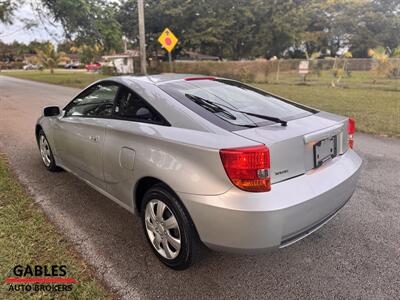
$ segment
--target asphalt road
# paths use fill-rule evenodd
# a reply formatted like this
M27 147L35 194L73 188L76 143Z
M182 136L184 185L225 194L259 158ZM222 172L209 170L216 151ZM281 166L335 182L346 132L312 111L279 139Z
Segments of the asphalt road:
M356 136L356 149L364 161L362 173L357 189L352 199L334 219L320 230L300 242L282 250L259 256L240 256L209 252L201 262L188 270L179 272L170 270L159 263L144 240L138 219L66 172L52 174L46 171L41 162L34 138L34 124L43 106L55 104L63 105L76 93L74 89L14 79L0 76L0 152L4 152L9 157L12 167L46 213L92 266L111 291L121 298L236 298L263 298L286 299L304 298L375 299L400 299L400 140L360 134Z

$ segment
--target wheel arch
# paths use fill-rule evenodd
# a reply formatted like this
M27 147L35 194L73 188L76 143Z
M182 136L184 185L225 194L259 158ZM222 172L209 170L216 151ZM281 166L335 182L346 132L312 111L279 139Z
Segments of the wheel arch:
M175 197L179 198L172 188L167 184L163 181L157 178L150 176L146 176L138 180L135 186L134 193L134 199L135 209L139 214L141 211L141 205L143 198L144 194L151 188L156 185L161 185L168 189L171 193L173 193Z
M39 133L42 129L43 132L43 129L41 125L40 124L36 124L35 129L35 135L37 144L39 144Z
M135 211L140 214L141 212L141 206L144 194L151 188L156 185L160 185L167 189L180 203L187 214L188 217L194 228L196 234L199 239L199 235L196 226L190 214L185 205L177 194L168 184L161 180L157 178L151 176L147 176L139 179L135 186L134 193L134 197Z

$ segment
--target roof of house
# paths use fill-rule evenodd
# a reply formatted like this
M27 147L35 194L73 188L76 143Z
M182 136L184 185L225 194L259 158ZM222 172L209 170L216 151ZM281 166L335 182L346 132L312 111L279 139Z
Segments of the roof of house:
M131 50L127 50L126 52L118 54L111 55L107 55L101 57L104 59L111 59L122 58L139 57L140 55L138 50L133 49Z

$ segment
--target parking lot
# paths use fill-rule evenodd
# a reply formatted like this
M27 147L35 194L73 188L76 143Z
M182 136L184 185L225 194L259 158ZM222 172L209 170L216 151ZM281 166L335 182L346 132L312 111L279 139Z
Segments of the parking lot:
M77 250L95 270L98 277L119 297L132 299L136 297L155 298L270 298L284 299L303 298L325 298L400 299L400 293L400 140L361 134L356 135L355 148L364 160L362 173L354 197L333 220L320 230L298 243L287 248L256 256L239 256L207 251L202 261L186 271L176 272L162 265L153 254L144 239L139 219L95 191L68 173L48 173L42 165L34 138L34 123L45 105L65 105L78 90L74 89L0 76L0 151L6 154L14 171L49 217L73 244Z

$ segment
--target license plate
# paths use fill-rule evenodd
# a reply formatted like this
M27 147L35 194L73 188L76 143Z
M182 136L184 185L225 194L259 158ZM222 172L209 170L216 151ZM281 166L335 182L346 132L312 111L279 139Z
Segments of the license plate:
M338 137L334 136L320 141L314 145L314 165L316 168L319 167L327 161L337 156L337 138Z

